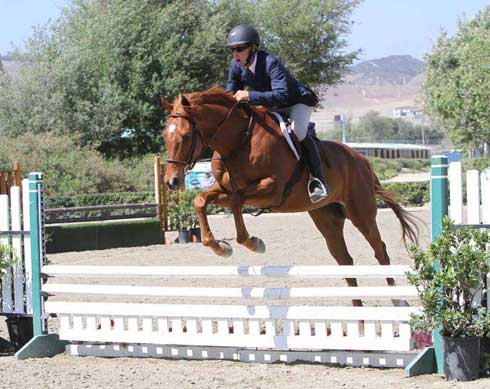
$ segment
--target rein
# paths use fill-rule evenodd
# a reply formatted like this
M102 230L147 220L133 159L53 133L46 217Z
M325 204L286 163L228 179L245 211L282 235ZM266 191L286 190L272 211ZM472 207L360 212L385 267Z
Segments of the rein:
M181 160L166 158L167 163L171 163L184 166L184 171L186 172L194 167L198 157L192 159L197 145L197 138L199 138L201 142L204 146L212 145L213 141L219 133L222 126L225 122L230 117L232 112L238 105L241 101L236 101L228 111L224 119L218 125L215 133L209 141L205 142L200 130L199 130L195 121L191 116L178 113L170 114L169 117L172 118L180 118L184 119L188 121L192 124L192 142L190 151L186 161ZM246 130L246 135L245 142L249 137L249 136L253 121L253 112L251 112L248 126ZM235 150L231 153L234 154ZM243 145L241 143L240 147Z

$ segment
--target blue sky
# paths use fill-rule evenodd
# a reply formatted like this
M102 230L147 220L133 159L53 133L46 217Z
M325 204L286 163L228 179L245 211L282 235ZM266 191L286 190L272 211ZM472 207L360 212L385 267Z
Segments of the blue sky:
M458 17L465 15L470 18L486 5L490 5L490 0L366 0L354 12L353 19L355 23L349 41L351 49L361 48L365 52L360 59L369 59L378 58L394 54L408 54L422 60L424 54L430 51L442 28L446 29L451 34L456 31ZM60 6L65 4L67 0L0 0L0 53L4 54L12 49L12 44L17 47L22 45L25 40L32 34L32 26L45 24L51 19L56 19L60 12Z

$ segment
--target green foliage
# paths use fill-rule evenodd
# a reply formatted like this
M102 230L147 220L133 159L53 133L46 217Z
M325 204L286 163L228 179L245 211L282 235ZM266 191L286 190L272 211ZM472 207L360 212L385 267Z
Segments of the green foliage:
M402 172L428 172L430 165L430 161L422 159L396 159L374 158L369 158L372 166L376 174L380 180L384 180L392 178L396 176Z
M442 335L451 337L480 336L482 332L490 330L482 327L487 313L473 304L475 297L481 290L490 267L490 255L485 248L490 241L490 234L486 231L482 231L467 229L455 229L450 219L446 217L441 235L424 251L414 245L410 249L411 255L414 262L413 271L408 278L410 283L416 287L424 310L422 314L413 316L413 323L416 330L428 332L442 326Z
M194 198L201 192L198 190L186 190L181 192L175 191L171 192L170 197L170 201L168 209L169 210L170 228L173 230L184 230L198 227L199 223L194 206Z
M430 182L405 182L403 183L391 183L382 185L388 192L392 192L398 194L397 199L401 205L414 207L417 206L422 206L430 202ZM381 208L388 207L382 201L378 200L378 207Z
M2 278L1 275L17 261L18 259L14 254L12 248L9 246L4 245L0 244L0 284L0 286L2 282Z
M250 23L257 27L262 38L264 47L271 52L279 56L291 72L304 82L311 85L322 83L333 85L339 83L341 77L360 52L344 53L347 46L346 35L350 32L351 24L350 17L354 8L360 4L361 0L331 0L327 1L317 0L269 0L261 1L251 0L243 1L239 1L246 4L244 8L249 15Z
M138 203L155 203L154 192L121 192L117 193L103 193L69 196L63 196L45 197L45 204L46 208L73 207L91 206L100 205L112 205Z
M153 161L151 156L140 158L129 159L122 162L118 160L107 160L97 151L88 147L82 148L76 136L56 135L52 133L40 134L28 133L16 138L10 138L2 137L0 144L0 163L11 165L13 161L21 161L23 172L38 171L43 172L45 177L46 196L73 196L83 194L89 194L111 192L118 192L153 191Z
M28 131L38 133L54 132L58 134L78 133L81 146L89 145L112 157L123 157L160 151L163 147L161 135L163 112L158 96L164 96L171 99L180 93L206 89L212 86L225 84L230 54L224 44L227 33L234 24L248 22L257 26L264 38L263 47L278 55L301 80L312 84L320 82L337 83L343 70L352 62L356 54L343 52L347 45L345 37L350 28L349 17L359 0L300 1L272 0L166 1L146 0L136 1L114 0L72 0L66 5L60 18L52 23L36 30L23 51L15 54L22 67L14 79L0 72L0 135L18 136Z
M464 159L460 162L462 162L463 169L464 171L473 170L477 170L481 171L490 167L490 158L471 158L469 159Z
M438 120L454 142L461 146L478 146L485 142L490 142L490 91L488 87L490 80L490 7L487 6L470 21L460 21L458 31L452 38L445 32L441 34L432 51L427 57L427 71L423 91L426 109L433 119Z
M393 118L382 116L378 111L370 111L358 119L360 120L356 123L347 122L347 139L351 142L398 142L421 143L422 139L422 132L424 132L424 142L430 144L436 144L440 143L444 135L441 131L436 129L425 126L413 124L412 122L398 118ZM334 136L339 136L339 129Z

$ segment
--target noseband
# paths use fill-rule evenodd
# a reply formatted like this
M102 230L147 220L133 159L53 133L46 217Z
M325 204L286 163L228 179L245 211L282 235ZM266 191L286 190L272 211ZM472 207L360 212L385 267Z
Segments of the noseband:
M188 157L186 161L173 159L167 159L167 162L184 166L184 172L191 170L194 166L197 160L198 156L193 160L193 155L195 151L197 143L197 138L199 138L202 144L206 145L200 132L197 127L195 122L190 116L182 115L184 114L175 113L168 116L171 118L182 118L188 121L192 124L192 142L190 151Z

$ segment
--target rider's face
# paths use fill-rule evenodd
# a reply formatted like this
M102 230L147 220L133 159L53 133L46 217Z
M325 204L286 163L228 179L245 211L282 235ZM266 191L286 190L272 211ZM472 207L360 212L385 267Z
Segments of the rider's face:
M241 46L236 46L229 48L232 50L233 56L237 62L240 67L244 67L248 56L250 52L251 48L250 46L246 45L239 45Z

